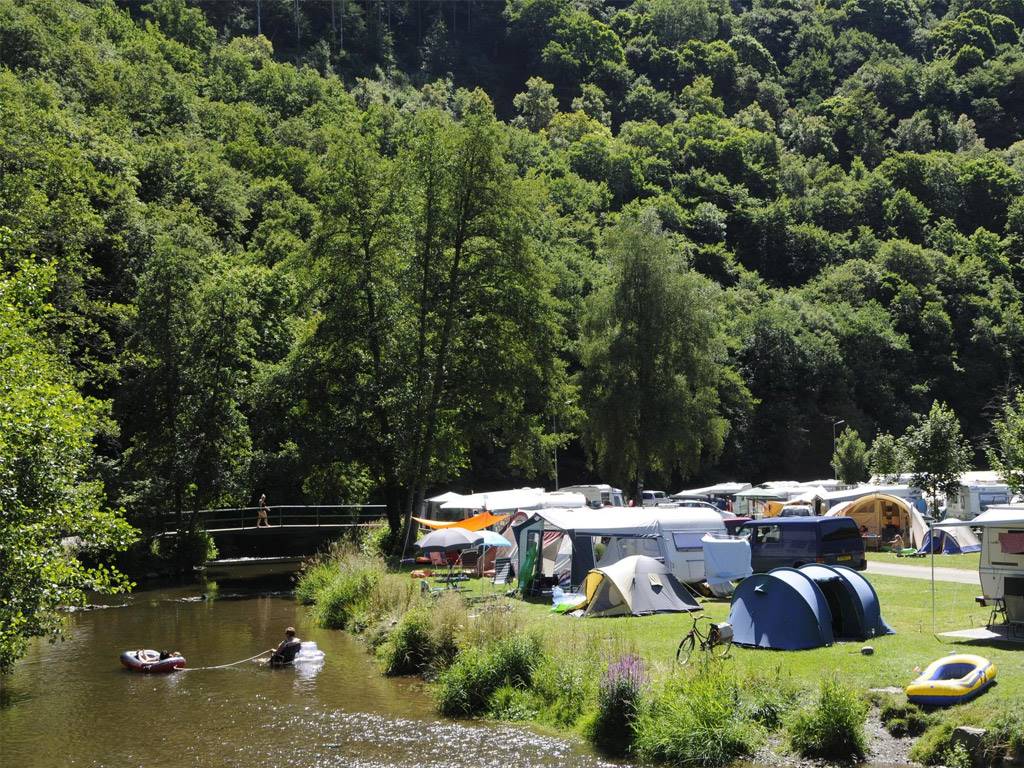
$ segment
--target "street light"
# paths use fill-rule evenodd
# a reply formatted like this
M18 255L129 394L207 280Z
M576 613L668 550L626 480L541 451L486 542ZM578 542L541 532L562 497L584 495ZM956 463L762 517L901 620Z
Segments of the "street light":
M846 423L845 420L840 420L833 422L832 426L833 432L833 454L835 454L837 447L837 439L836 426L842 425Z

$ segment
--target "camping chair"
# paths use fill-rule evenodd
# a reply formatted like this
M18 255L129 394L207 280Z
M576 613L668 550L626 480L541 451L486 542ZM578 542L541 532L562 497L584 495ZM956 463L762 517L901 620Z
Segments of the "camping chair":
M479 552L475 550L467 550L462 553L461 560L461 566L466 569L474 569L477 567L479 560Z
M510 583L513 575L512 568L511 558L506 557L502 557L495 560L494 576L491 583L503 585Z

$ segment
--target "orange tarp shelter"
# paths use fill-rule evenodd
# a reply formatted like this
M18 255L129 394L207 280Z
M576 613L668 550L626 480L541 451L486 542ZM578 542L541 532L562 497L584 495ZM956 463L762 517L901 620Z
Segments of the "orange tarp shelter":
M457 527L472 531L478 531L489 527L505 519L509 515L495 515L490 512L486 511L472 517L459 521L444 521L432 520L415 517L411 518L418 523L429 528L436 529L452 528Z

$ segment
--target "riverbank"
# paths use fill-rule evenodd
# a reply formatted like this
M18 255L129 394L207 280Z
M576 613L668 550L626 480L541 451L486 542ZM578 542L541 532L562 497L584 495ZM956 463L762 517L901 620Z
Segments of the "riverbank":
M909 737L882 746L877 727L867 727L868 717L888 723L897 734L927 732L911 755L925 762L947 762L951 725L999 725L997 752L1023 733L1019 704L1024 684L1015 673L1018 650L945 643L932 634L931 584L897 577L872 576L884 616L897 634L872 640L873 655L862 655L858 643L793 653L734 648L730 659L680 670L674 662L675 647L693 620L684 614L582 620L551 614L546 606L494 595L490 583L470 580L460 594L423 595L409 573L388 573L382 563L345 551L308 568L299 584L298 597L313 605L313 613L325 626L345 627L363 637L387 674L420 674L433 681L431 690L440 712L447 715L529 721L573 730L612 753L624 752L643 759L714 766L771 753L781 762L817 752L826 757L845 757L800 739L801 730L845 731L853 741L841 747L868 756L884 751L891 756L883 762L901 762L913 744ZM907 704L902 694L870 692L902 687L933 659L956 651L983 653L1004 670L996 688L968 704L927 716ZM970 584L937 585L935 624L939 631L982 625L988 612L975 606ZM618 705L630 728L612 744L600 745L602 711ZM718 622L728 616L728 601L705 601L705 614ZM636 676L635 692L622 678Z

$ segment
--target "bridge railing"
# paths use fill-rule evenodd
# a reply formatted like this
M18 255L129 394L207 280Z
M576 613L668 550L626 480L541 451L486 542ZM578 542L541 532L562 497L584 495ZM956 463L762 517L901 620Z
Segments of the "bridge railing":
M386 517L386 505L276 505L268 507L268 522L272 526L354 527L376 523ZM211 509L184 512L180 523L186 527L201 527L207 530L256 528L259 522L259 506ZM171 533L178 530L179 520L175 513L169 513L163 517L164 533Z

